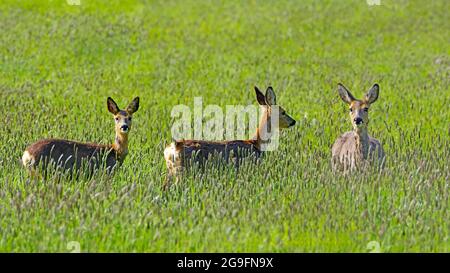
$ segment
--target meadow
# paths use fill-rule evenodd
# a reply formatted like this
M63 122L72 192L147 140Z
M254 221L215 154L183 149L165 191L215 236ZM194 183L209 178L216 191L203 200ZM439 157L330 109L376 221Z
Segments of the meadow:
M93 1L81 0L81 5L70 5L65 1L6 1L0 4L0 252L69 252L73 241L78 242L82 252L369 252L374 240L381 252L449 252L450 110L450 34L449 1L381 0L380 6L369 6L364 0L246 1ZM237 173L232 166L203 173L193 172L167 191L162 189L166 173L163 150L171 140L171 108L179 104L193 105L194 97L202 97L204 105L255 104L254 84L264 89L271 84L276 92L278 101L298 123L281 134L279 150L268 152L259 166L249 162ZM108 95L123 107L136 95L142 100L130 134L129 154L120 170L112 177L100 173L89 179L63 179L58 175L32 180L19 162L24 149L39 138L54 137L106 144L112 142L114 121L106 107ZM346 177L333 174L330 164L332 144L339 135L351 129L347 107L339 98L336 87L342 81L359 99L376 81L380 86L380 97L370 110L369 133L382 142L388 159L383 171L373 168Z

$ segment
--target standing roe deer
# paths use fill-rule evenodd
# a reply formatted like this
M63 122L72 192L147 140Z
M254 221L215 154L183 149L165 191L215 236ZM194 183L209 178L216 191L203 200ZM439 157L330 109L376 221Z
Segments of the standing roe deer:
M90 173L95 169L104 166L110 172L118 165L122 164L128 152L128 134L131 129L133 113L137 111L139 107L139 97L136 97L128 106L125 110L120 110L112 98L108 97L107 102L108 110L114 115L115 125L115 142L111 145L106 145L91 143L83 143L61 139L46 139L40 140L29 146L24 152L22 159L23 164L33 175L36 173L39 163L45 172L49 164L55 164L56 167L60 167L64 170L68 170L71 174L75 170L79 170L83 164L87 164Z
M280 129L290 127L295 125L296 121L286 113L284 109L276 105L276 96L272 88L268 86L265 96L255 85L256 98L263 110L259 125L253 138L246 140L218 141L188 140L176 140L165 148L164 153L168 174L164 187L167 188L169 182L174 175L177 180L184 167L185 168L191 163L198 163L202 166L208 158L216 154L227 162L231 160L235 162L237 168L240 160L244 157L253 156L258 159L262 153L261 146L269 142L274 130L270 128L272 118L277 118L272 115L272 106L278 107L278 126Z
M338 91L342 100L350 106L349 110L351 120L353 127L353 131L347 132L340 136L335 142L332 147L332 165L334 170L342 170L345 172L350 171L355 169L365 162L369 162L378 159L379 163L383 164L385 155L381 143L376 139L369 136L367 127L369 122L368 113L370 105L378 99L379 91L379 84L374 84L373 86L367 93L362 100L355 99L355 98L340 82L338 85Z

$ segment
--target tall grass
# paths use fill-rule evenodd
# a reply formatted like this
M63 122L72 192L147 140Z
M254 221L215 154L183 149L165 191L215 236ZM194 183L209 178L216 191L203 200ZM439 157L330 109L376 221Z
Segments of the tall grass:
M80 241L81 251L158 252L225 251L292 252L367 251L369 241L379 241L382 251L449 252L449 218L450 143L449 34L448 1L382 1L382 6L370 7L363 1L156 1L83 1L81 6L68 6L65 1L7 1L0 3L0 129L0 251L65 252L70 241ZM220 171L213 169L205 173L193 172L166 193L161 189L166 175L162 151L171 139L171 108L178 104L192 105L194 96L202 96L204 104L256 104L252 85L266 86L274 86L280 104L298 121L296 126L282 133L280 149L266 154L259 166L246 162L238 173L231 165ZM56 174L45 179L32 180L19 163L27 145L41 138L52 137L108 143L113 141L113 120L106 108L106 98L111 95L121 106L137 94L141 97L141 107L134 117L128 157L113 177L98 172L92 179L69 179ZM380 99L371 107L369 133L382 142L388 157L384 171L374 168L347 176L334 175L330 168L331 145L338 136L351 128L346 108L337 95L336 82L343 82L359 98L375 81L381 85Z

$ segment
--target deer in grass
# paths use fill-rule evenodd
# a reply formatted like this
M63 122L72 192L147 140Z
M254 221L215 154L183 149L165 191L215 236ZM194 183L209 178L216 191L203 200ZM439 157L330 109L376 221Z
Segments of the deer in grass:
M139 109L139 97L136 97L128 106L125 110L121 110L113 99L108 96L107 103L107 107L110 113L113 114L115 122L115 139L114 143L110 145L106 145L91 143L83 143L62 139L44 139L38 141L26 148L22 157L22 164L29 170L33 176L37 174L37 167L40 166L45 171L50 164L69 172L71 174L86 164L89 169L89 174L101 167L106 167L107 172L110 173L118 166L122 164L128 153L128 135L131 129L132 121L132 115Z
M332 147L332 165L334 170L340 170L346 172L354 170L361 166L364 163L376 161L382 165L384 164L385 155L381 144L377 139L370 137L368 133L369 113L370 106L378 99L379 93L379 84L374 84L361 101L355 98L345 86L339 83L338 86L338 92L342 100L349 105L349 111L350 117L353 127L353 131L347 132L340 136L335 142Z
M265 95L255 86L256 97L258 102L262 109L262 113L259 125L253 138L246 140L218 141L190 140L176 140L167 146L164 151L164 156L168 171L168 175L164 186L166 189L174 176L178 180L184 168L193 163L198 163L202 165L212 156L217 156L223 159L227 162L233 161L238 168L239 162L243 157L253 157L257 159L261 156L263 151L262 146L269 142L272 135L276 129L283 129L295 125L296 121L287 114L285 110L276 104L276 96L272 87L268 87ZM278 128L270 128L273 123L278 124ZM271 119L278 119L275 123ZM278 111L273 110L276 106Z

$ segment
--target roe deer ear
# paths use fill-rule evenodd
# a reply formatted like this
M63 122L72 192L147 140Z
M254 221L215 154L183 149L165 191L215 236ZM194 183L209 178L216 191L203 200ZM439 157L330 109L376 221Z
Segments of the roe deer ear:
M367 93L364 98L365 101L370 104L374 103L378 98L379 94L379 86L378 84L374 84L371 88Z
M267 104L270 105L276 105L276 96L274 92L272 87L270 86L269 86L266 91L266 96L265 94Z
M338 84L338 92L342 100L348 104L349 104L356 99L354 97L350 92L343 84L339 83Z
M108 97L107 102L108 111L114 115L116 115L120 110L115 101L110 97Z
M255 90L257 100L260 105L267 105L266 100L264 94L258 89L259 88L255 86L254 88Z
M132 102L127 106L126 110L129 114L133 114L135 112L139 109L139 97L135 97L137 98L134 98Z

